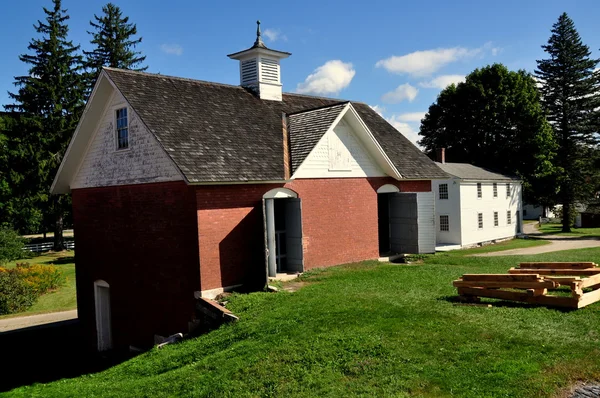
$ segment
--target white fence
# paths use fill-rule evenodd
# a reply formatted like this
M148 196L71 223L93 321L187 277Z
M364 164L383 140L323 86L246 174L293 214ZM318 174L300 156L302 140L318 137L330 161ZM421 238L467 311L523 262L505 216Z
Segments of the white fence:
M47 251L52 250L54 245L53 242L43 242L45 243L26 244L24 248L24 250L30 251L36 253L44 252ZM74 241L67 241L66 240L65 245L68 250L74 250L75 246L75 245Z

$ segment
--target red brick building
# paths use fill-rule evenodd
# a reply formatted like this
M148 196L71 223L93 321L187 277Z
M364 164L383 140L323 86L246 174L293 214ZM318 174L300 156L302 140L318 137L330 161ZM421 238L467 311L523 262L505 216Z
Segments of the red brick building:
M433 252L435 239L431 179L444 178L446 174L365 103L281 93L279 61L290 54L267 49L258 36L254 47L229 56L240 61L241 86L232 86L173 77L106 68L100 76L53 185L53 193L72 193L76 242L76 269L79 318L91 345L100 350L152 343L154 334L167 335L186 330L193 319L195 296L213 297L226 290L263 288L269 276L379 257L390 252Z

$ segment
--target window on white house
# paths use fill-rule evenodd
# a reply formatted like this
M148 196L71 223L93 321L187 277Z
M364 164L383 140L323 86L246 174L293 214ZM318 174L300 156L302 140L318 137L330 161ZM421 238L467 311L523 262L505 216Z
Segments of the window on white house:
M125 149L129 148L128 131L128 122L127 107L116 110L116 125L117 147L118 150Z
M496 228L499 224L499 219L498 212L494 212L494 225Z
M511 185L512 184L508 183L506 185L506 196L507 198L511 196Z
M497 183L493 183L493 196L494 198L498 197Z
M447 215L440 215L440 231L449 231L449 216Z
M483 213L478 213L478 229L483 229Z
M440 184L439 187L439 199L448 199L448 184Z
M481 183L477 183L477 196L478 198L482 198L482 185Z
M512 217L510 209L508 212L507 210L507 225L511 225L512 223Z

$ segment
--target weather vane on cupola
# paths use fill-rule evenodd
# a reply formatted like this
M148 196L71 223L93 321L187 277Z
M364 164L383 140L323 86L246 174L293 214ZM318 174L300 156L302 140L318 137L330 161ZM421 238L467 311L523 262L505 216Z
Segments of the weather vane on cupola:
M256 30L257 37L253 47L261 47L266 48L263 41L262 40L260 28L260 24L261 24L260 20L257 20L257 32Z

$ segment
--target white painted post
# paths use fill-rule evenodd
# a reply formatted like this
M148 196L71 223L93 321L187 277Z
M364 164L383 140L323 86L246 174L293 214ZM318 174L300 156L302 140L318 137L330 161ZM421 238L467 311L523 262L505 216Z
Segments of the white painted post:
M276 244L275 242L276 236L275 230L274 199L265 199L266 220L267 238L268 260L268 277L275 277L277 272L276 255Z

